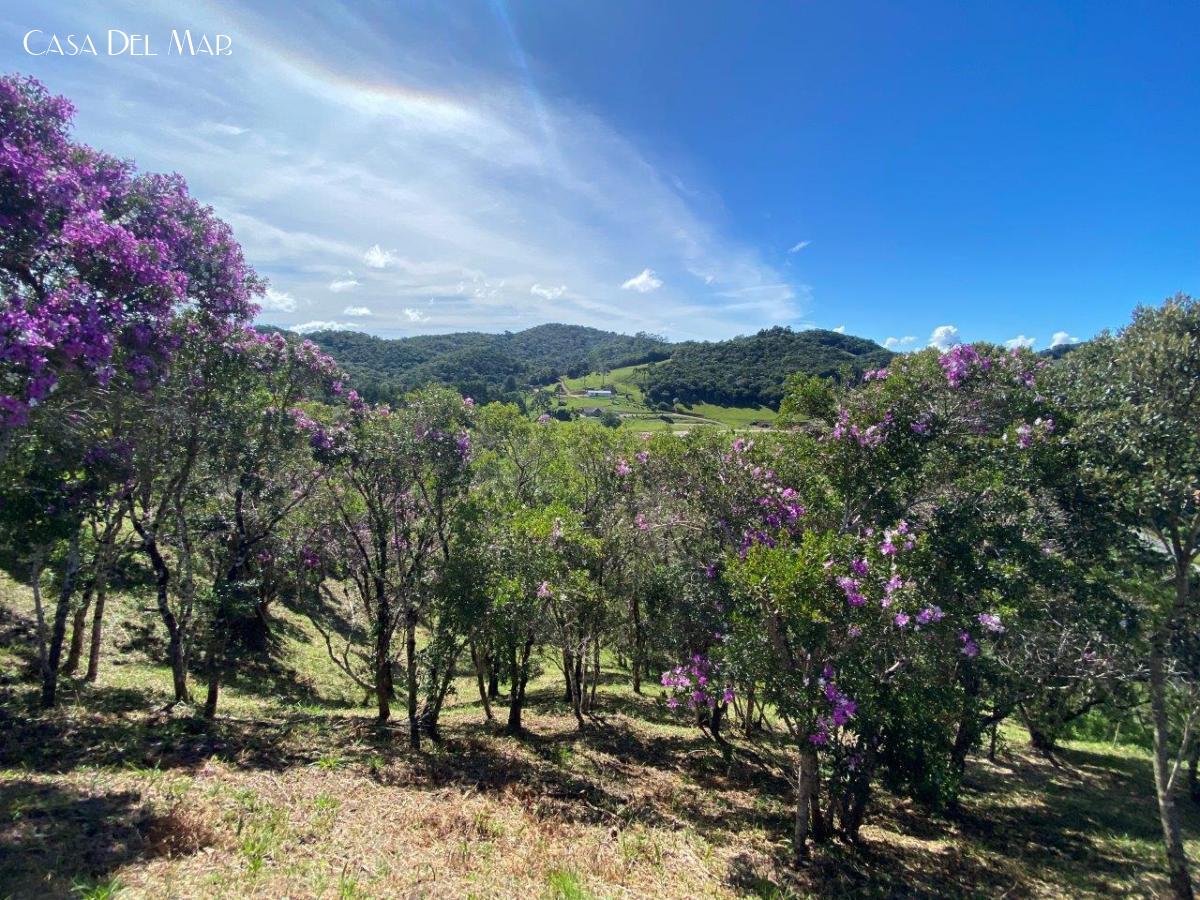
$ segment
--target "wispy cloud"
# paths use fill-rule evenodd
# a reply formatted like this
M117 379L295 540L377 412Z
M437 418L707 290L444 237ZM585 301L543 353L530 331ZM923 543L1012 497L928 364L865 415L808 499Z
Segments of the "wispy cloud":
M673 338L716 338L802 318L807 292L767 261L762 249L731 232L712 187L689 175L685 187L673 173L692 166L559 93L541 95L529 76L547 61L534 59L528 71L513 63L511 42L483 16L474 19L437 8L429 16L454 21L454 28L407 29L385 14L369 21L347 2L339 4L335 47L318 26L327 16L314 0L299 0L286 21L269 20L251 7L209 3L188 9L192 30L237 34L237 53L213 66L172 67L151 59L141 68L104 56L87 67L22 56L0 45L0 61L41 77L80 107L78 138L154 171L176 171L233 226L251 264L304 302L302 307L269 310L281 319L303 307L305 319L335 322L346 302L332 285L353 281L354 302L372 309L371 330L384 335L408 333L412 321L403 311L436 299L438 312L428 328L504 330L551 320L670 333ZM65 32L108 28L102 9L83 0L62 0L46 13L45 29ZM178 26L175 9L163 0L139 5L139 28L149 32ZM651 259L655 267L629 278Z
M216 122L203 122L199 127L200 132L204 134L230 136L239 136L247 133L249 129L244 127L226 123Z
M291 294L269 287L259 304L264 311L294 312L297 308L297 301Z
M640 293L648 293L657 290L663 286L663 281L655 275L653 270L646 268L641 273L628 279L621 284L622 289L636 291Z
M372 312L370 308L365 306L348 306L343 309L343 314L352 317L368 317L372 316Z
M536 282L530 289L530 293L547 300L555 300L561 297L566 291L566 285L561 285L554 287L544 286Z
M404 314L410 322L422 322L428 320L428 316L424 315L421 311L407 306L403 311Z
M948 350L959 343L959 329L953 325L942 325L933 329L929 339L928 345L936 348L944 352Z
M1065 331L1056 331L1053 335L1051 340L1050 347L1054 348L1065 345L1077 343L1081 340L1079 338L1071 335Z
M1023 348L1030 349L1037 343L1035 338L1021 334L1013 338L1007 340L1003 342L1005 347L1009 349Z
M302 334L320 331L354 330L357 326L349 323L334 321L325 321L315 320L290 326L291 330Z
M336 279L329 284L329 290L335 293L349 292L360 286L360 282L352 278L346 278L344 279Z
M788 254L794 254L808 247L812 242L809 240L801 240L788 249Z
M842 334L846 334L846 327L844 324L836 327L832 329L835 333Z
M907 336L899 337L889 336L884 340L883 345L887 350L900 351L913 347L918 339L914 336Z

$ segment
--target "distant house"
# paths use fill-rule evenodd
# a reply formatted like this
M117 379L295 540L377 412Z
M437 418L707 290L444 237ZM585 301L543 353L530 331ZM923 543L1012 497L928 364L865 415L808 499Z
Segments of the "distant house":
M603 397L607 398L613 396L613 391L606 389L588 389L585 394L589 397Z
M602 410L598 407L583 407L580 411L580 416L598 417L602 414Z

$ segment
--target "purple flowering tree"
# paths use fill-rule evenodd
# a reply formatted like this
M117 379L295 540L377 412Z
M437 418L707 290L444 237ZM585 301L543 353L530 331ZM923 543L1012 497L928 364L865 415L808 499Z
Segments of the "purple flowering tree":
M93 449L123 438L118 421L108 416L114 397L148 391L167 371L182 335L175 324L182 309L191 308L202 329L224 335L251 317L261 284L246 265L228 227L192 198L180 177L140 174L129 164L72 141L69 130L73 107L31 78L0 77L0 463L17 483L60 483L59 494L43 505L66 543L58 599L47 644L42 703L53 706L58 664L80 565L79 543L88 501L71 483ZM95 498L103 489L93 483L87 497ZM21 468L34 461L42 472ZM56 466L58 477L44 470Z
M70 140L72 106L34 80L7 75L0 82L0 364L0 453L7 452L15 430L31 423L47 406L60 407L114 381L126 388L146 389L169 362L175 333L170 329L180 307L195 306L211 327L222 328L249 319L260 284L247 266L229 228L189 195L181 177L139 174L132 166Z

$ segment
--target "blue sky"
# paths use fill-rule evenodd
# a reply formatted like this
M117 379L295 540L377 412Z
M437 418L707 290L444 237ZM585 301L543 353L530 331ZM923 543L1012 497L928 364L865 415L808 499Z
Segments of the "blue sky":
M66 1L0 13L0 67L35 75L77 103L79 137L151 170L176 170L233 225L251 260L273 285L260 321L312 328L322 323L392 336L465 329L498 331L558 320L684 338L721 338L771 325L839 327L904 349L957 339L1034 340L1037 348L1123 324L1134 305L1200 287L1200 59L1194 51L1200 8L1196 3L894 3L470 2L100 3ZM216 59L167 55L171 29L231 35L233 55ZM34 50L46 50L49 35L92 34L99 56L27 55L21 42L32 28ZM107 29L147 34L157 57L107 56Z

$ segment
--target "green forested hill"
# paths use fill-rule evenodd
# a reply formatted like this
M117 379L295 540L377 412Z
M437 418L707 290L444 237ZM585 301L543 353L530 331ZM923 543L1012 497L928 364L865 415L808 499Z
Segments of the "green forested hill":
M328 331L308 335L349 372L357 389L369 400L390 399L408 390L432 382L450 384L481 401L511 399L530 386L550 384L562 376L573 377L630 365L664 361L648 369L645 398L651 405L707 403L740 407L778 406L785 377L797 371L835 378L855 376L866 369L887 365L893 354L872 341L830 331L817 330L799 331L778 327L725 341L671 344L654 335L628 335L575 325L545 324L522 331L491 334L472 332L384 339L356 332Z
M356 387L369 399L384 399L430 382L454 385L480 400L496 399L531 385L549 384L562 375L577 376L591 371L665 359L673 346L650 334L625 335L576 325L546 324L522 331L491 334L472 332L384 339L356 332L338 331L317 332L308 336L340 363L351 375Z
M726 406L777 407L782 396L784 382L788 375L799 372L834 378L857 376L868 369L886 366L894 354L873 341L826 330L795 331L784 327L774 327L752 335L719 342L691 343L676 345L669 361L650 369L644 392L650 404L711 403Z

